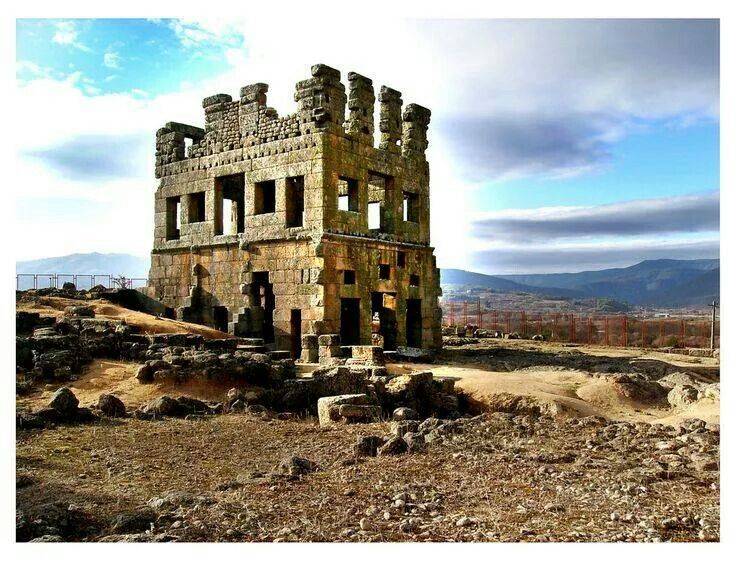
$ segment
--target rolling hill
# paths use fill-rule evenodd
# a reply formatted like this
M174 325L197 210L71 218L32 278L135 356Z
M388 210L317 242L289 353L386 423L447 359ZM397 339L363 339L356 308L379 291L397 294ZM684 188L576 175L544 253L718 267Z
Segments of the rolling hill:
M636 305L671 307L702 306L719 297L719 259L685 260L674 260L662 259L644 261L630 267L558 274L504 275L494 276L455 270L442 271L442 283L484 287L504 291L513 291L554 296L565 296L595 298L610 298Z
M498 276L489 275L457 269L441 269L441 285L452 285L476 286L503 292L518 292L532 294L542 294L550 296L575 297L585 296L581 291L565 288L550 286L534 286Z
M149 258L129 254L115 253L104 254L100 253L77 253L63 256L16 262L16 274L23 274L31 273L48 274L56 273L61 274L96 275L100 274L123 275L130 278L147 278L150 264Z
M687 260L672 260L662 259L644 261L630 267L560 274L490 275L457 269L441 269L441 282L443 286L466 286L479 287L501 292L534 294L553 297L574 298L609 298L633 304L666 307L686 307L705 306L714 299L719 299L720 272L718 259ZM128 254L114 253L80 253L63 256L16 262L16 273L103 274L122 275L132 278L147 278L150 258Z

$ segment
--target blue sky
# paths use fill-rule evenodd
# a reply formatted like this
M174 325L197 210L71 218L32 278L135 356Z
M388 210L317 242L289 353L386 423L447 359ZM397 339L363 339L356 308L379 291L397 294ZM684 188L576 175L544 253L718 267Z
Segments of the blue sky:
M540 206L581 205L599 205L650 197L668 197L719 190L719 128L717 123L709 122L696 124L686 128L676 128L654 123L644 131L631 134L611 146L608 160L595 172L571 178L528 177L500 182L488 181L486 195L480 199L482 210L502 210L510 208L534 208Z
M269 102L283 114L293 111L293 83L308 76L310 64L324 62L346 72L354 70L404 92L404 103L417 102L432 109L429 157L432 176L432 241L441 267L462 267L490 273L556 272L632 264L646 257L716 257L719 250L719 27L714 20L380 20L389 41L342 41L336 50L334 36L305 35L299 21L213 18L206 20L17 20L16 71L20 115L26 115L17 146L17 164L30 180L16 192L16 221L36 233L18 250L18 260L89 251L121 251L145 255L152 244L153 195L156 185L152 168L154 131L170 119L202 125L201 98L221 91L235 95L241 86L256 82L270 83ZM354 36L373 31L375 22L365 21L351 28Z
M61 77L81 71L89 95L138 92L142 95L156 96L177 90L183 80L197 82L226 71L229 65L222 55L223 48L242 46L242 39L237 37L200 41L195 50L191 48L177 35L176 20L111 19L63 20L28 19L17 21L17 60L28 61ZM18 74L19 79L34 79L34 72L28 68L20 68Z

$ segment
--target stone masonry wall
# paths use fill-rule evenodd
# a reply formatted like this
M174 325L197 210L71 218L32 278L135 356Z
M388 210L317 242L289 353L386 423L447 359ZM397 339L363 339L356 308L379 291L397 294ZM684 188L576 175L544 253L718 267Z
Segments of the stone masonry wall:
M430 244L429 217L429 167L425 157L430 111L412 103L403 108L401 93L383 85L377 94L370 79L350 71L347 88L340 80L340 72L325 65L314 65L310 77L296 84L297 113L281 117L267 103L268 85L259 83L241 87L239 100L223 93L203 99L204 128L169 121L156 135L156 177L160 179L155 201L155 232L148 294L161 300L175 317L221 327L226 319L229 330L243 336L256 335L264 320L264 306L258 295L272 290L275 347L289 349L294 310L301 310L301 334L340 333L340 299L361 294L361 341L371 342L370 294L384 291L396 299L398 345L406 343L406 300L421 301L421 347L440 346L439 278ZM355 270L356 285L344 286L339 275L348 266ZM378 264L392 263L392 281L378 279ZM378 99L378 147L374 143L374 116ZM368 216L378 208L380 224L371 224ZM400 268L395 261L401 252L407 264Z

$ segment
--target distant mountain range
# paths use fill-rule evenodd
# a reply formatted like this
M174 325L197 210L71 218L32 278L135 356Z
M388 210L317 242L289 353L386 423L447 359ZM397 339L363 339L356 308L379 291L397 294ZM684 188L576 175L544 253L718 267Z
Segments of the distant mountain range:
M442 285L461 285L482 287L504 292L522 292L552 296L563 296L583 298L611 298L633 304L666 307L685 307L702 306L719 299L720 281L719 259L683 260L660 259L644 261L630 267L558 274L502 275L492 276L455 269L442 269L441 274Z
M699 307L719 299L720 281L719 259L683 260L645 260L631 267L569 273L514 275L489 275L457 269L441 269L441 282L443 286L458 286L479 287L502 292L535 294L547 296L569 298L610 298L634 305L644 305L664 307ZM150 264L149 258L121 253L88 253L16 262L16 273L49 273L86 275L95 274L123 275L132 278L147 278Z
M16 274L29 273L95 275L110 274L116 276L122 275L131 278L148 278L150 263L150 258L128 254L118 253L103 254L99 253L79 253L63 256L16 262Z

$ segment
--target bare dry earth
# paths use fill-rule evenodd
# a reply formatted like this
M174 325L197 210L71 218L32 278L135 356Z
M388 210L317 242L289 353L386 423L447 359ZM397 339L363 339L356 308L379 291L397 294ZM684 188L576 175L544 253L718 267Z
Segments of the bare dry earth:
M20 433L17 443L17 498L23 539L53 532L64 540L149 541L606 541L719 540L719 476L717 468L717 433L698 426L687 429L624 423L605 425L594 419L563 421L549 417L514 416L496 413L457 423L424 452L372 458L354 458L353 447L357 435L388 434L388 426L380 424L320 428L311 420L279 421L244 415L213 416L206 420L122 421ZM317 471L293 478L269 474L284 456L301 456L317 463Z
M19 300L16 304L16 310L39 313L43 317L62 317L66 307L83 304L90 306L94 309L96 319L123 320L128 324L139 329L141 333L149 334L162 333L189 333L201 335L209 339L219 339L232 337L226 333L208 327L155 316L121 307L102 299L85 300L57 297L43 297L34 296Z
M482 403L508 406L509 396L521 396L540 407L542 414L489 413L446 426L423 452L373 458L356 458L353 446L358 435L389 435L392 427L385 423L320 428L313 418L279 420L271 417L240 414L150 422L131 419L104 420L97 424L18 432L16 452L18 540L53 534L64 540L107 541L712 541L720 539L718 403L700 401L684 411L628 400L601 373L562 367L544 358L571 352L615 359L611 367L636 359L654 360L685 369L716 369L717 362L624 350L574 348L507 342L511 351L500 358L461 358L433 365L389 365L392 370L423 368L459 378L458 386ZM189 384L175 387L158 384L140 385L134 379L136 364L98 359L71 386L83 405L92 405L101 393L115 393L131 408L160 395L186 395L211 400L221 400L228 388ZM153 332L190 326L118 309L99 302L98 316L123 317ZM273 469L283 458L296 455L313 461L318 471L286 478ZM39 407L49 401L54 385L18 400L19 407ZM691 415L707 419L709 424L681 421Z
M457 386L482 403L492 405L502 395L526 396L552 410L570 416L599 415L611 420L655 422L669 424L676 424L687 418L697 418L717 425L720 421L720 399L705 398L685 407L674 409L663 400L637 399L620 391L613 374L627 371L630 364L648 365L652 371L683 372L705 382L719 382L719 359L679 355L648 350L587 346L574 346L551 343L534 343L518 340L486 340L470 348L501 350L499 358L491 357L455 356L455 361L420 365L438 375L458 378ZM597 358L595 371L583 370L578 366L579 356Z

